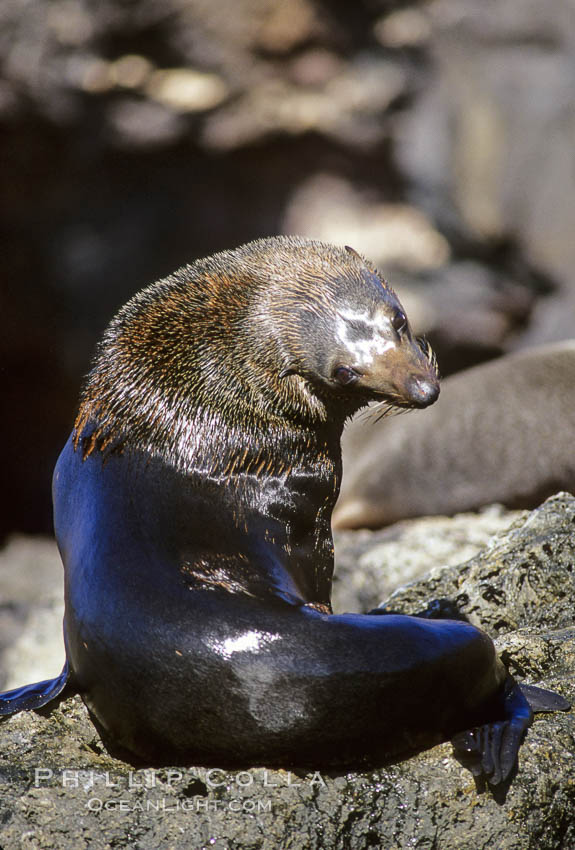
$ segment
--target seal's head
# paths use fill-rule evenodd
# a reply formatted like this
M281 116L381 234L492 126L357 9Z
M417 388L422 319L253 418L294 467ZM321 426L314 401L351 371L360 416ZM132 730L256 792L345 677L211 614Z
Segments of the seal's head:
M297 373L316 384L320 381L323 387L337 396L339 402L358 408L373 400L383 401L392 407L409 408L424 408L435 402L439 394L439 377L435 358L429 346L413 337L406 314L395 293L374 267L351 248L340 249L315 243L308 243L312 258L321 249L331 257L331 267L321 282L311 278L306 279L307 294L298 305L293 304L289 313L301 333L299 343L291 351L306 352L285 367L283 374Z

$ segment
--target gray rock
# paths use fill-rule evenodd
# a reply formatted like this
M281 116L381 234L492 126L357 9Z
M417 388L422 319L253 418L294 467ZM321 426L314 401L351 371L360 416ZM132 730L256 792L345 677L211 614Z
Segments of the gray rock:
M335 557L336 565L332 598L335 612L358 611L364 613L376 607L398 587L421 577L431 569L461 564L479 553L497 533L503 532L518 518L523 516L523 512L505 511L500 505L493 505L476 514L472 513L459 514L451 518L437 516L399 522L380 530L339 531L335 533Z
M0 780L3 792L0 804L0 847L102 849L124 845L145 850L159 847L228 850L254 848L395 848L473 848L491 846L508 850L556 850L575 846L575 744L572 712L538 716L521 750L519 771L505 796L478 789L470 773L453 758L450 744L443 744L403 762L370 772L335 775L277 771L208 771L202 768L137 771L107 755L78 696L47 712L23 713L0 723ZM559 494L533 513L483 515L473 544L473 517L444 520L444 534L453 523L455 537L482 550L461 567L434 568L426 577L396 592L388 601L394 608L415 611L437 596L455 597L470 617L496 636L499 650L515 675L533 683L542 682L575 700L575 630L574 626L575 498ZM408 523L387 541L394 548L400 535L416 534L418 523ZM485 546L485 535L511 518L514 524ZM375 535L377 552L383 551L383 541Z
M31 682L55 676L62 668L65 655L62 631L63 603L63 569L55 542L47 538L29 538L18 536L11 539L0 553L0 688L9 689Z
M491 545L465 564L454 567L432 569L425 579L399 589L387 600L387 605L408 614L424 609L429 601L436 598L452 598L471 622L482 627L493 637L521 628L540 629L567 628L574 625L575 596L575 497L568 494L557 494L531 513L521 513L508 530L496 538Z

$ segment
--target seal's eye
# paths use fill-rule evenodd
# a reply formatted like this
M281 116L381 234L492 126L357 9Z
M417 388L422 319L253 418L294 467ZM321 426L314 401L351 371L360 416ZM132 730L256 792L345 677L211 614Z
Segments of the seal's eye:
M348 386L356 382L360 376L355 370L350 367L344 366L337 366L333 373L333 379L339 384L343 386Z
M407 319L404 313L400 311L397 311L394 316L391 323L396 332L401 335L405 331L407 327Z

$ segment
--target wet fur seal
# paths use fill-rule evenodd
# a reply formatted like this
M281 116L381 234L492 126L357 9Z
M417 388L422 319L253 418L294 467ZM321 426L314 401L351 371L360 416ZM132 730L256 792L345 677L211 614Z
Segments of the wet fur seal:
M555 695L522 691L507 673L487 634L463 621L394 615L331 614L330 596L333 560L330 520L341 477L340 439L345 419L371 400L402 408L424 408L436 400L440 386L432 353L414 339L398 298L372 265L352 251L298 238L279 237L260 241L195 262L137 294L117 315L105 333L84 390L74 430L57 463L53 486L55 531L65 568L65 621L66 665L59 678L0 695L0 711L4 714L48 703L67 685L79 691L110 750L133 763L336 768L382 763L451 737L494 784L508 777L535 704L558 705Z
M334 528L379 527L409 517L470 511L498 501L510 509L533 509L551 495L561 490L575 492L575 410L572 397L575 381L575 339L515 353L465 371L443 380L441 397L433 408L413 417L402 417L372 424L356 420L345 429L342 442L344 472L340 496L333 515Z

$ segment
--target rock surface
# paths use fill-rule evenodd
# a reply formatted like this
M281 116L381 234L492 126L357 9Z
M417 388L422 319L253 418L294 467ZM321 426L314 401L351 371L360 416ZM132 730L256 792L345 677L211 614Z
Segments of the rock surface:
M501 506L493 505L477 514L459 514L451 518L437 516L399 522L380 530L339 531L335 533L335 557L336 563L332 599L335 612L358 611L364 613L376 607L398 587L421 577L431 569L461 564L479 553L495 535L506 530L523 512L504 511Z
M345 850L374 847L475 850L488 846L513 850L562 850L575 845L575 726L572 712L537 716L521 750L519 770L506 793L476 788L472 775L453 758L450 744L443 744L403 762L370 772L333 775L254 769L242 772L207 771L199 768L137 772L106 754L79 698L73 696L49 712L23 713L0 723L0 847L93 849L127 846L153 850L159 847L228 850L331 847ZM575 579L575 498L564 494L551 499L534 512L508 516L497 511L474 517L404 523L401 528L384 532L392 551L386 555L381 535L374 535L373 563L396 563L401 556L397 540L402 535L409 541L422 534L422 549L426 549L425 523L442 528L431 559L444 559L451 525L454 539L481 551L461 566L434 567L428 575L396 591L387 602L395 609L413 613L440 595L455 599L470 618L492 634L505 661L520 680L548 685L575 702ZM342 565L353 556L353 532L345 535ZM361 539L356 546L369 561L370 547ZM25 543L21 542L11 550L14 565ZM0 579L6 580L7 563Z
M56 545L52 540L40 538L13 537L0 553L0 688L7 690L31 682L55 676L62 667L65 655L61 624L64 612L63 591L63 568Z

